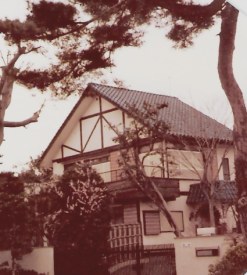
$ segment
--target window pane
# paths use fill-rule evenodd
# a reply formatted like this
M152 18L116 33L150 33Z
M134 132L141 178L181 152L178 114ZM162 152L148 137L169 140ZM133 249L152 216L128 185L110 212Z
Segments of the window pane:
M145 156L144 163L143 162L145 170L145 171L148 177L164 177L165 175L165 163L162 163L161 159L161 155L159 153L151 152L151 155L147 156L145 155L148 153L142 153L139 155L141 162Z
M160 234L160 215L159 211L145 211L143 212L144 222L144 229L145 235L156 235Z
M176 224L177 224L178 228L180 231L184 231L183 214L183 212L181 211L171 211L171 214L174 219ZM172 227L171 227L166 218L162 213L161 215L161 231L168 232L173 231Z
M229 160L228 158L224 158L223 157L222 162L223 176L224 180L230 180L230 175L229 164Z
M124 223L127 224L134 224L138 223L137 210L137 206L136 204L133 204L129 205L125 205L124 210Z

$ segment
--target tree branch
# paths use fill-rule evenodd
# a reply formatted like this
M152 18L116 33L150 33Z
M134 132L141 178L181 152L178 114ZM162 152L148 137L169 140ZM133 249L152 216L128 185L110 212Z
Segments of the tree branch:
M78 31L82 31L84 29L90 24L94 22L103 18L104 17L109 16L115 11L121 10L122 5L125 4L126 0L123 0L118 3L114 5L110 8L107 10L105 10L103 9L100 14L94 17L87 21L83 22L76 22L76 27L73 28L73 27L69 30L65 32L54 34L56 35L52 34L46 35L47 38L51 40L53 40L70 34L74 33ZM130 0L126 1L129 2L129 1Z
M29 118L25 120L17 122L4 121L3 124L4 127L11 127L9 128L18 127L22 127L22 126L24 127L29 124L36 122L37 122L40 114L40 111L39 111L37 112L36 112Z
M26 48L22 47L19 45L18 44L18 49L17 53L13 56L12 60L10 61L6 67L7 70L9 70L13 68L16 62L19 58L21 55L25 53Z
M171 12L174 16L183 18L184 20L191 21L196 21L201 18L210 18L222 9L226 1L224 0L213 0L210 4L206 5L192 4L181 4L174 0L155 0L155 4L160 7L166 9Z

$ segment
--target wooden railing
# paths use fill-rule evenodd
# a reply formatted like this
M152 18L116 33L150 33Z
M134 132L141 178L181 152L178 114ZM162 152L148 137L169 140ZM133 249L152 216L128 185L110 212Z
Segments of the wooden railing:
M137 258L140 259L140 255L142 248L142 239L141 228L140 224L119 224L117 225L112 225L111 227L109 239L109 250L107 254L107 261L109 268L110 275L113 271L122 267L127 264L127 265L132 264L133 260L135 262Z
M119 224L117 225L112 225L111 227L109 239L109 244L110 248L119 248L130 247L134 246L138 244L141 245L142 243L142 239L141 228L140 224Z

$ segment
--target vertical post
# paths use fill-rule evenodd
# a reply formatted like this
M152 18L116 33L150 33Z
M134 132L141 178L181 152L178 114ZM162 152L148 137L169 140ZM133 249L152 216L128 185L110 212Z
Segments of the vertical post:
M137 275L141 275L141 254L140 256L141 251L139 243L137 243L136 246L136 273Z

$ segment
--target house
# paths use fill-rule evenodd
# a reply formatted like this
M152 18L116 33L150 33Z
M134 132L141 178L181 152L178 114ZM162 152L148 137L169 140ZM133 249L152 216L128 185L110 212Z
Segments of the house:
M207 234L216 233L214 229L210 231L208 218L203 207L207 201L200 187L200 176L203 172L202 154L195 141L202 141L217 140L211 161L211 174L216 177L215 208L218 224L224 224L224 230L230 232L235 231L236 223L234 219L234 207L228 207L233 205L236 199L236 188L234 184L234 156L232 142L232 134L231 130L175 97L161 95L90 83L83 92L79 100L52 140L42 156L40 165L45 168L53 167L54 173L60 175L72 164L79 161L90 162L102 177L110 190L115 196L115 202L113 206L113 217L112 222L113 226L112 237L123 237L132 234L132 242L141 241L146 246L164 245L173 243L174 235L173 231L165 217L154 204L150 202L142 192L126 178L121 177L122 171L118 162L119 156L119 146L112 139L117 136L112 126L117 126L120 130L129 126L133 119L129 111L129 106L134 104L138 108L142 108L145 101L154 105L165 101L167 107L160 110L160 116L169 126L168 133L164 140L167 161L163 162L164 168L162 172L156 169L158 157L154 155L149 157L145 164L147 174L153 178L168 205L173 217L183 236L194 236L198 234ZM112 246L119 246L125 238L115 238L116 242ZM178 146L178 140L186 141L185 146ZM197 230L198 227L208 229L203 231Z

